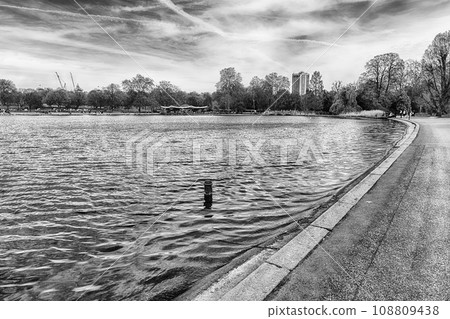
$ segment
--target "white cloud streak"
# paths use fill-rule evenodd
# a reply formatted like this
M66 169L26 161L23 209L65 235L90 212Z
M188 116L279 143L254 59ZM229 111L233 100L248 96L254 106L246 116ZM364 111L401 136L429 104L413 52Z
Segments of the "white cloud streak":
M89 19L85 14L78 13L67 11L54 10L42 9L30 7L7 5L0 4L0 7L6 8L13 9L28 11L44 13L61 15L74 17L78 18ZM93 17L98 19L119 22L132 22L145 24L150 22L144 20L136 19L124 18L112 16L102 15L92 15Z
M204 30L209 31L215 33L224 37L230 37L227 33L223 31L219 28L202 20L202 19L195 17L189 14L182 9L175 5L172 1L168 0L157 0L161 3L174 12L190 21L195 24L204 28Z
M184 90L213 91L221 69L232 66L241 72L246 85L254 75L261 77L274 72L290 77L291 73L306 70L313 60L340 35L370 3L352 0L282 0L229 0L183 1L181 6L169 0L142 1L134 5L129 1L116 0L100 5L90 2L90 8L101 15L94 16L134 57L138 58L156 80L169 80ZM71 3L65 4L61 1L58 8L52 7L50 0L38 0L35 8L18 5L0 4L0 66L2 77L12 79L20 87L40 84L55 86L53 72L73 71L85 89L91 89L134 76L139 70L95 27ZM447 21L450 10L448 1L414 0L380 0L381 4L353 28L332 51L317 62L313 69L322 72L326 87L336 80L355 81L363 70L365 62L375 55L394 51L400 53L402 57L419 59L435 35L450 28ZM32 76L27 77L27 70Z
M291 42L306 43L318 45L322 45L327 46L332 45L332 43L323 41L319 41L307 39L293 39L278 37L272 37L266 34L260 33L259 35L255 34L235 33L226 32L219 28L197 17L193 16L189 14L169 0L157 0L162 4L174 12L190 21L195 24L201 27L205 30L210 32L215 33L225 38L233 40L249 41L268 42L273 42L282 41Z

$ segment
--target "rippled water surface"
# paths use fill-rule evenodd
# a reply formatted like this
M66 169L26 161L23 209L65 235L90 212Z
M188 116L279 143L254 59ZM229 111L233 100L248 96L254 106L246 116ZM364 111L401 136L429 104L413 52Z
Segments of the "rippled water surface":
M255 125L253 116L193 117L87 116L59 117L3 116L0 120L0 297L7 300L51 300L130 299L151 300L172 299L189 288L194 283L250 248L277 236L291 228L295 220L306 223L313 218L313 210L328 200L340 189L380 159L403 134L404 127L396 122L346 119L295 117L263 117ZM211 210L203 210L203 180L210 178L214 184L214 204Z

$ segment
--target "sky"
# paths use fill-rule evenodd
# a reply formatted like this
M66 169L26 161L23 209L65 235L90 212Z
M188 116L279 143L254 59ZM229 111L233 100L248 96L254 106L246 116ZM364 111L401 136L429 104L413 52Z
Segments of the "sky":
M30 0L26 1L0 0L0 77L12 80L18 88L58 87L57 71L68 87L72 86L70 72L76 83L86 90L104 87L111 83L119 83L138 74L150 77L156 81L169 81L185 91L214 92L221 68L234 67L242 76L244 85L248 85L253 76L263 77L273 71L290 78L293 72L305 71L309 73L320 71L327 89L337 79L347 83L357 81L367 61L376 55L395 51L404 59L420 59L436 34L450 30L450 0L380 0L376 1L340 0L162 0L135 1L123 0L102 1L98 0Z

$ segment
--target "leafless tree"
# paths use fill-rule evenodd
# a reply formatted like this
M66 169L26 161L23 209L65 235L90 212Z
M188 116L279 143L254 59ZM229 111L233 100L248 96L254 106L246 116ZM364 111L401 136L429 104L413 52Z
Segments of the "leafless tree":
M265 80L272 89L272 94L275 95L279 92L289 90L290 82L288 78L284 76L280 75L278 75L275 71L274 73L270 73L270 74L265 76Z
M434 107L439 114L443 112L449 112L450 94L450 31L438 34L426 51L422 60L422 70L427 89L427 93L425 96L427 102Z
M362 76L362 81L373 85L376 95L379 99L383 94L387 94L395 90L401 89L403 76L405 65L404 61L399 56L397 53L386 53L388 54L377 55L368 62L365 67L367 71Z

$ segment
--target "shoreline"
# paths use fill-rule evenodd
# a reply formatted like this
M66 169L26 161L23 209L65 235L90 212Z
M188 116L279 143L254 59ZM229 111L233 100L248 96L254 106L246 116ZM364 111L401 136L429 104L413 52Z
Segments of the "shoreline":
M260 294L265 289L260 285L273 285L274 282L278 285L287 275L281 265L273 266L266 262L291 243L295 242L297 238L304 234L306 229L310 229L316 221L323 217L329 212L334 212L333 208L341 205L342 198L347 196L375 171L391 158L394 153L398 152L398 148L416 131L408 132L408 121L396 119L388 119L405 124L405 134L397 141L393 145L380 160L339 190L330 200L314 209L314 220L304 223L292 225L289 231L268 240L262 244L247 251L230 262L204 278L179 296L174 299L183 301L194 300L204 301L225 300L263 300L260 298L247 298L241 294L232 296L233 292L239 285L242 281L254 275L258 278L255 283L251 282L250 286L257 284L255 289L250 288L252 294ZM269 279L265 280L266 274L271 274L273 269L277 272L276 276L269 275ZM308 238L304 239L306 248L311 240L310 235ZM240 289L248 289L250 283L246 283ZM315 244L307 253L315 249ZM323 232L323 238L329 231ZM322 226L314 229L324 229ZM299 231L298 226L304 228ZM271 289L266 295L270 293L274 289ZM372 119L383 119L381 118L369 118ZM360 119L370 119L368 118L357 118ZM287 255L291 255L288 251Z
M376 182L329 232L322 242L305 257L264 299L273 301L304 300L392 300L412 301L417 300L448 300L450 285L448 270L449 263L448 254L449 249L448 224L450 217L444 208L449 206L448 188L450 176L447 163L449 162L450 121L434 117L427 119L418 119L415 123L420 129L412 137L398 145L398 156L389 163L377 169L377 173L381 175Z
M355 115L350 116L343 114L338 115L330 114L315 114L311 113L287 114L265 114L261 113L253 114L219 114L209 113L187 114L172 114L150 113L138 113L134 112L126 113L83 113L55 112L51 113L31 112L12 112L10 113L0 113L0 116L31 116L35 117L48 116L63 117L72 116L77 117L86 116L98 116L102 117L113 116L152 116L175 117L197 117L201 116L208 117L237 116L262 117L323 117L330 118L353 119L391 119L396 117L375 116Z

